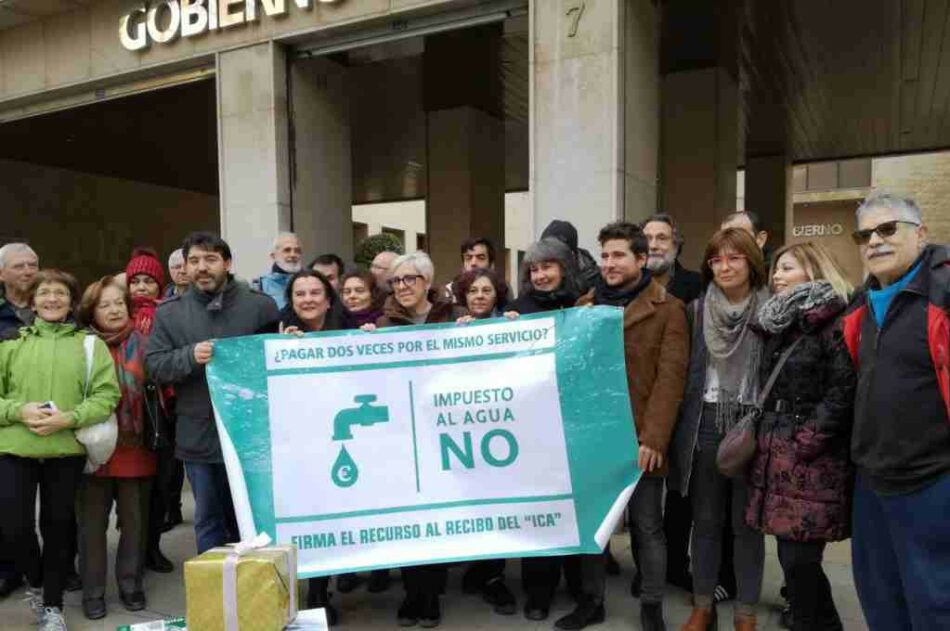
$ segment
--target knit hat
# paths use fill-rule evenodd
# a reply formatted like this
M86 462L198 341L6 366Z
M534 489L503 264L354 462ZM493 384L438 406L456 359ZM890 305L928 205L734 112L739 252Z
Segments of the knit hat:
M541 235L540 239L553 238L557 239L569 247L572 252L576 253L578 248L578 235L577 230L570 222L561 220L553 220L544 230Z
M127 282L130 282L133 277L138 274L146 274L156 281L161 288L165 283L165 277L162 265L154 251L148 248L137 248L132 252L132 256L125 270Z

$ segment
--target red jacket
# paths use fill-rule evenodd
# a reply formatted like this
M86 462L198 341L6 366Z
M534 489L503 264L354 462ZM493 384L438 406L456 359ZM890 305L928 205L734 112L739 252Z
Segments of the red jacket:
M871 313L866 290L877 288L872 283L856 296L844 323L845 341L859 373L851 448L852 459L875 491L882 494L903 494L919 490L950 471L950 319L950 247L930 246L921 254L919 270L907 286L892 301L881 328Z

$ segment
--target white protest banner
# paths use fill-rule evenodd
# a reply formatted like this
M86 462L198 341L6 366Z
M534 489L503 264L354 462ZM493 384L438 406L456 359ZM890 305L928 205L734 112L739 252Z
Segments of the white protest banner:
M619 308L598 307L459 325L451 324L383 329L373 333L342 331L296 337L271 335L219 340L207 373L243 539L266 531L276 542L297 544L300 577L396 566L497 557L589 553L603 549L640 475L636 465L637 445L626 380Z

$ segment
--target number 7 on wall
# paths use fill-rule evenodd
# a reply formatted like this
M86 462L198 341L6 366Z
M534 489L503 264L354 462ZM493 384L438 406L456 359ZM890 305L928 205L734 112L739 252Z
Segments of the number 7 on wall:
M566 13L566 17L571 18L571 22L568 33L568 37L572 38L576 36L578 29L580 20L583 14L585 7L585 3L581 2L579 6L571 7Z

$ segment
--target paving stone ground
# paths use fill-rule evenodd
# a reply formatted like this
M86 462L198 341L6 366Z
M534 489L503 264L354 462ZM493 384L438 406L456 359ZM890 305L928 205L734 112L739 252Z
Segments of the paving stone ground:
M149 602L148 610L133 614L125 611L119 602L114 584L110 584L107 599L110 614L101 621L87 621L82 614L80 593L67 594L67 623L71 631L113 631L120 625L185 614L185 602L181 564L196 552L192 525L193 499L186 491L185 511L186 523L163 536L163 551L176 565L176 572L165 575L147 573L146 591ZM452 568L447 595L443 598L444 612L442 628L469 631L489 629L533 631L552 628L555 619L571 610L572 604L565 593L559 592L549 620L541 623L527 621L520 615L504 616L496 615L478 597L463 595L460 590L461 568ZM341 614L341 629L396 629L395 612L403 593L398 579L387 593L371 595L361 588L349 594L335 594L333 600ZM608 579L607 607L608 617L606 623L590 628L599 631L639 629L639 602L628 595L633 569L627 536L615 535L611 546L623 569L622 575ZM853 584L849 544L845 543L829 546L826 552L825 566L846 631L858 631L866 629ZM777 630L781 572L775 552L774 540L769 539L759 628L764 631ZM0 603L0 629L25 630L34 628L21 590ZM665 606L668 628L675 631L689 615L689 594L670 586ZM509 562L508 583L523 602L518 586L519 569L516 562ZM723 606L720 610L720 629L731 629L731 609ZM110 529L110 554L114 554L118 533Z

